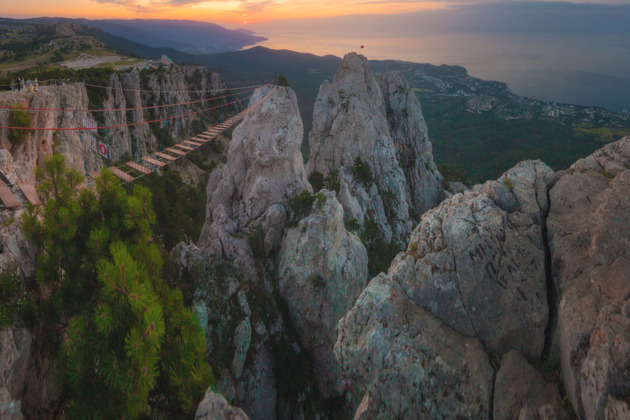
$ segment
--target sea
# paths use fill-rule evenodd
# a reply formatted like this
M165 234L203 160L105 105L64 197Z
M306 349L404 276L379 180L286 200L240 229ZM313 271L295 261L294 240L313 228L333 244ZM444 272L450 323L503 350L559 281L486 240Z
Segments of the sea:
M284 49L321 55L335 55L341 57L346 53L352 51L360 52L370 59L391 59L421 63L457 65L465 67L471 75L478 78L505 82L514 93L542 100L591 106L598 106L619 112L630 109L630 36L626 34L565 34L559 33L537 34L445 34L408 37L366 36L351 38L341 38L336 34L306 32L296 29L279 28L275 30L272 25L256 32L270 39L258 44L273 49Z

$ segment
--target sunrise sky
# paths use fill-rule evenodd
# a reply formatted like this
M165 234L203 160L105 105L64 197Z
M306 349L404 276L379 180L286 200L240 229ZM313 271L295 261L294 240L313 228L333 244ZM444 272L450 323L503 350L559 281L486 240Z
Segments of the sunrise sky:
M325 17L356 14L395 14L426 10L442 9L463 4L479 4L478 0L402 0L394 1L372 0L235 0L229 1L207 0L26 0L24 1L3 1L3 5L0 9L0 15L4 17L24 18L29 17L81 17L90 19L109 18L133 19L138 18L188 19L240 26L261 22L283 19ZM572 0L572 3L624 4L628 0Z

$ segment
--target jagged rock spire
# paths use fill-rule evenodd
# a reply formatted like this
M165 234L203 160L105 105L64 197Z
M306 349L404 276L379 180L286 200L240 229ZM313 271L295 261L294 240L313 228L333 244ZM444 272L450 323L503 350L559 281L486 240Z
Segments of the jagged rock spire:
M338 170L340 180L338 197L344 208L346 220L356 219L359 223L376 222L381 239L401 245L405 244L412 227L409 208L420 214L438 203L442 194L439 175L435 167L420 106L412 91L399 74L387 75L378 80L371 71L366 57L349 52L344 58L332 82L325 81L321 86L314 108L313 128L309 136L311 155L306 167L308 173L319 172L326 177Z

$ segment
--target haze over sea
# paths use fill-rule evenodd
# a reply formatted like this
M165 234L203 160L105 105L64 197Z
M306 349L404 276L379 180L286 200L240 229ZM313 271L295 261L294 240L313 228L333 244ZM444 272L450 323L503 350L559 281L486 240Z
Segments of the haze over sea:
M462 7L449 11L416 13L403 15L373 16L352 16L251 25L250 29L270 39L258 45L276 49L285 49L322 55L330 54L340 56L350 51L360 51L370 59L392 59L424 63L458 65L465 67L471 75L483 79L503 81L517 94L550 101L601 106L617 111L630 108L630 24L630 6L602 6L559 3L527 4L523 3L508 4L490 9L484 5Z

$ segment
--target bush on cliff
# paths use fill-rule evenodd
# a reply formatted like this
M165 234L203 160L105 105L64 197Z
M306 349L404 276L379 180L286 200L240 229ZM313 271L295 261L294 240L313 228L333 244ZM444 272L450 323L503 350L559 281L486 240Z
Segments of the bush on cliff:
M8 122L10 127L24 127L26 128L31 127L31 123L32 124L30 115L27 110L21 109L14 109L10 111L9 118ZM14 145L19 145L23 144L26 139L28 135L29 131L24 129L10 129L8 136L9 141ZM23 108L22 104L18 102L15 106L19 108Z
M56 340L59 354L59 376L63 384L66 415L70 418L135 418L154 415L158 412L167 417L191 416L212 379L210 368L204 360L206 351L204 335L196 317L184 306L181 292L171 289L162 278L162 259L157 245L153 242L151 228L155 221L150 191L137 185L129 195L120 185L116 177L106 171L97 179L95 189L78 189L83 178L76 170L66 167L63 156L53 155L37 173L40 182L40 194L46 203L42 210L29 206L24 216L25 233L40 247L36 275L46 293L41 293L37 308L40 331L47 331L50 338Z
M371 172L370 168L367 162L363 161L358 155L354 161L352 172L357 180L363 184L365 188L369 188L374 181Z

